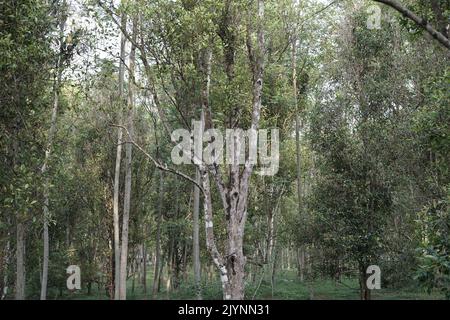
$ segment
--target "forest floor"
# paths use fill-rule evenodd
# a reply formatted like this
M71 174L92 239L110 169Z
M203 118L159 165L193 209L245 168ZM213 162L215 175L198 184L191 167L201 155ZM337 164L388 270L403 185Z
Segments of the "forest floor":
M246 288L247 299L252 299L254 295L256 299L299 300L306 300L311 299L311 289L313 293L313 299L320 300L355 300L359 299L359 295L358 280L354 278L344 278L339 282L328 279L317 279L311 282L301 282L294 271L284 271L279 273L275 280L275 283L272 294L272 285L269 277L263 280L255 295L256 289L260 281L260 277L256 279L255 284L248 284ZM414 288L384 288L372 291L372 299L377 300L420 300L441 299L444 297L437 292L433 292L429 295L424 289ZM161 283L161 291L154 299L172 299L176 300L189 299L195 299L193 280L189 274L188 281L183 281L177 290L167 292L165 283ZM141 300L152 299L151 295L152 287L152 274L148 274L147 287L147 293L143 293L143 287L136 282L133 290L132 280L128 280L127 299L132 300ZM84 287L81 291L59 298L62 299L108 299L104 290L99 291L94 285L89 296ZM222 298L220 281L214 282L206 282L205 278L202 287L203 298L213 300Z

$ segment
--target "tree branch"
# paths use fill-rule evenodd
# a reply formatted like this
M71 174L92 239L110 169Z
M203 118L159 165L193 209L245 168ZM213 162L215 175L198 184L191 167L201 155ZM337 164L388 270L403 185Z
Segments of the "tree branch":
M395 0L373 0L376 2L382 3L396 10L404 16L409 19L413 21L417 25L426 31L443 46L450 50L450 40L446 37L440 32L438 31L429 23L423 18L420 17L397 1Z
M125 131L127 134L130 140L129 141L125 141L122 143L130 143L133 145L143 153L147 158L151 160L158 169L169 172L173 173L185 179L194 184L204 193L204 191L203 187L199 184L194 179L183 173L175 169L168 167L166 163L161 163L153 157L147 152L138 144L132 139L130 134L128 130L125 126L121 125L111 124L112 127L116 127L121 129Z

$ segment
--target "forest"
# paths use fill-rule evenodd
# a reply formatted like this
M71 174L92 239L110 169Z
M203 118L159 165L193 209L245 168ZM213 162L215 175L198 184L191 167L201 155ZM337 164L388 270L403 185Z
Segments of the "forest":
M0 300L450 300L450 0L0 0Z

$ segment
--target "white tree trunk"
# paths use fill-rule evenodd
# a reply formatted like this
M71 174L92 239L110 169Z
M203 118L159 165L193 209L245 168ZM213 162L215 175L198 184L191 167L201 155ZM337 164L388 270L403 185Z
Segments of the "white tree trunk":
M118 301L120 290L120 246L120 232L119 209L120 176L120 171L122 152L123 131L119 127L118 132L115 166L113 201L113 218L114 240L114 254L115 258L114 279L114 299ZM123 97L124 87L124 74L125 68L124 64L125 58L125 49L126 39L122 32L121 34L119 70L119 92L118 96L119 104L119 113L118 117L119 125L121 125L122 119L122 113L124 101ZM121 24L124 29L126 26L126 15L122 13Z
M124 207L122 229L121 256L120 265L120 285L119 296L120 300L126 300L126 291L127 269L128 247L128 242L129 220L130 214L132 167L132 144L128 143L126 146L126 156L125 169L126 173L125 180ZM133 124L134 108L134 80L135 58L136 47L132 43L129 60L129 74L128 107L127 129L130 136L128 138L132 141L134 128ZM135 43L137 29L136 28L136 18L133 18L133 37Z

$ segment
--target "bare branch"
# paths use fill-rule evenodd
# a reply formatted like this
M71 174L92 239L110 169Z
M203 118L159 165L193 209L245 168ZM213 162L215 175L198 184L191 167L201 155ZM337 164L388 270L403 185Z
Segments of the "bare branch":
M127 134L130 140L129 141L125 141L122 143L130 143L136 147L138 149L149 159L153 162L156 167L161 170L173 173L189 181L194 184L204 193L204 191L203 187L199 184L194 179L183 173L175 169L168 167L166 163L161 163L152 156L147 152L138 144L132 139L130 133L126 127L122 125L111 124L112 127L116 127L121 129L125 131Z

